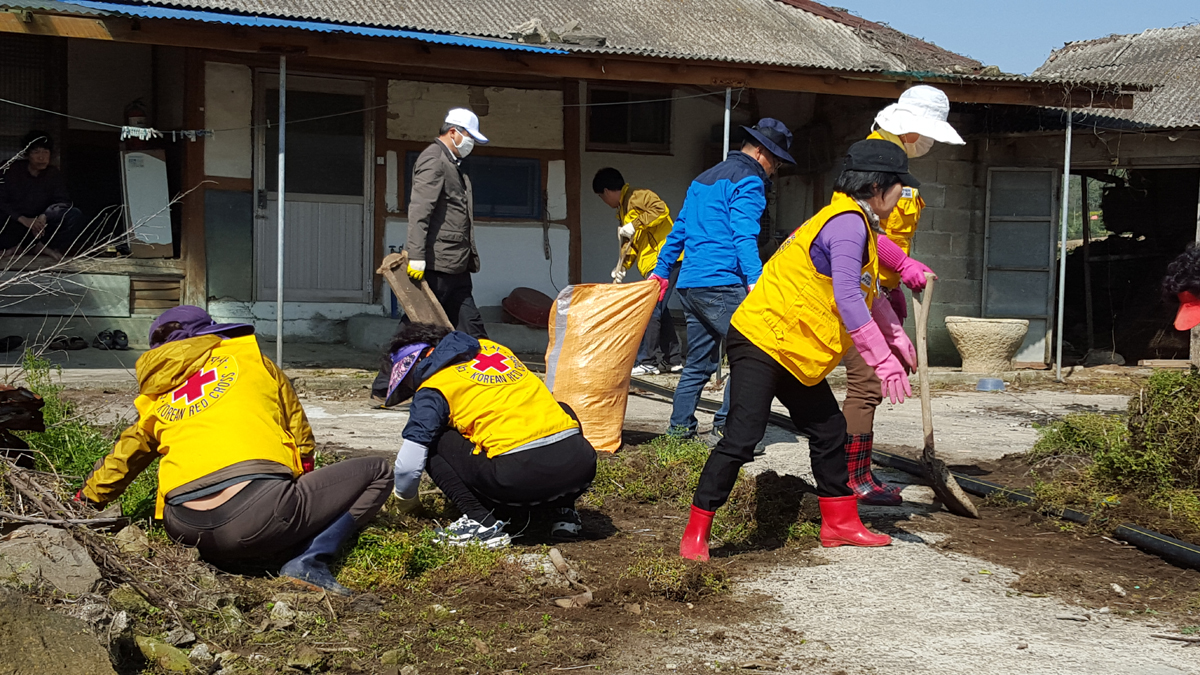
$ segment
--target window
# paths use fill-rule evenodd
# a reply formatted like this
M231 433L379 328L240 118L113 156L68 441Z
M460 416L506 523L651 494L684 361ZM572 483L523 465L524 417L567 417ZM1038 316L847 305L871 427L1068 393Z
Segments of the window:
M517 219L540 220L542 216L542 189L541 160L534 158L506 157L482 155L471 155L462 162L462 169L470 178L473 186L474 216L480 218ZM406 196L411 197L413 167L420 152L411 151L406 154Z
M662 99L670 97L670 90L648 91L636 91L595 87L588 87L587 146L588 151L600 151L670 153L670 135L671 101Z

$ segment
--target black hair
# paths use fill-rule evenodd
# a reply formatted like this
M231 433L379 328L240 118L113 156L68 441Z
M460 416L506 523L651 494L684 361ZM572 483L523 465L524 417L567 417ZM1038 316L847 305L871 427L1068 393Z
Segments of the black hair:
M593 179L592 184L593 192L597 194L601 194L606 190L621 191L626 183L622 175L617 169L610 167L606 167L597 171Z
M1186 291L1200 297L1200 248L1194 243L1189 243L1184 252L1174 259L1167 267L1167 272L1162 284L1162 291L1164 298L1173 301L1177 299L1178 294Z
M844 170L837 179L833 187L834 192L842 192L853 198L866 201L874 196L876 187L882 192L901 182L900 174L889 172Z
M461 127L457 125L450 123L446 122L441 125L439 132L439 136L449 133L449 131L457 129L462 135L467 135L467 132Z
M420 343L424 343L435 346L452 331L452 329L434 324L422 323L408 323L403 325L393 338L387 350L389 355L408 345ZM390 369L390 358L385 357L388 364Z
M149 341L150 345L155 346L159 346L166 343L170 337L174 332L182 329L181 323L176 321L170 321L159 326L150 334Z
M41 148L52 151L54 146L53 141L47 132L39 130L32 130L23 138L22 145L26 152Z

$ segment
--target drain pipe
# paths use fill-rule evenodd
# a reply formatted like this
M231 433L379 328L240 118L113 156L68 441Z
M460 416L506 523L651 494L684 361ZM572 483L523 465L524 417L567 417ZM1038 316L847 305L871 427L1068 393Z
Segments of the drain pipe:
M1072 139L1072 111L1069 106L1066 111L1067 119L1065 139L1064 164L1061 193L1061 200L1059 266L1057 319L1057 325L1055 333L1056 341L1056 382L1062 382L1062 362L1066 266L1067 219L1068 215L1069 182L1071 165Z
M276 280L277 284L276 323L276 364L281 370L283 367L284 317L284 244L285 222L285 176L286 86L286 55L281 54L279 68L279 103L277 193L277 269Z

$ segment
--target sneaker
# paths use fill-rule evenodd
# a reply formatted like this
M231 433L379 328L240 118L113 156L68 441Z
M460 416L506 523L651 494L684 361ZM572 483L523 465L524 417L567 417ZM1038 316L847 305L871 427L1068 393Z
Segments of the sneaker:
M439 528L435 530L434 541L443 544L464 547L474 543L490 549L507 547L511 542L511 538L503 529L508 523L498 519L492 526L486 527L464 514L456 521L445 528Z
M706 442L709 447L715 447L724 436L724 426L719 427L714 426L707 435Z
M683 369L683 364L674 364L669 367L669 373L680 373Z
M636 377L643 375L656 375L661 373L656 366L650 365L644 365L638 364L632 370L632 376Z
M580 538L582 534L582 521L576 509L563 507L555 510L550 531L551 538L558 540L574 540Z

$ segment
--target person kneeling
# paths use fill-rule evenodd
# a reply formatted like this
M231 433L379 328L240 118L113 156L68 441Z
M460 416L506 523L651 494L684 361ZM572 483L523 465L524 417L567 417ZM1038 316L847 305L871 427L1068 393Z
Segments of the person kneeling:
M590 487L596 472L596 452L584 437L573 411L556 401L544 384L506 346L427 324L409 324L399 331L388 350L391 369L387 405L396 405L411 398L410 415L394 465L395 493L407 509L416 504L420 479L424 470L463 517L437 533L439 542L462 546L474 542L490 548L505 547L512 541L496 511L539 509L552 511L551 537L574 538L581 534L582 524L574 507L576 499Z
M294 555L279 571L282 576L341 595L352 593L336 581L328 567L342 543L378 513L392 488L392 476L385 458L355 458L314 471L312 430L292 386L278 367L260 352L250 324L218 324L199 307L185 306L169 309L152 322L150 348L136 363L140 392L135 402L140 419L122 433L113 450L96 464L76 498L101 506L116 499L155 458L159 459L156 513L172 540L197 548L204 559L217 564Z

